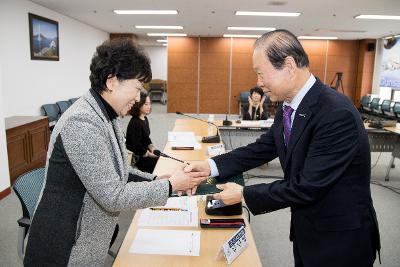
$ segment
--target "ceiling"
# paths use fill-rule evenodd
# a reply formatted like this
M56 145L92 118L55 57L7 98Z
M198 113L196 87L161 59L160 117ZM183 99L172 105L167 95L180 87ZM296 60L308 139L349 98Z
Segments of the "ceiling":
M84 0L31 0L35 3L107 32L114 33L136 33L139 37L139 42L144 45L160 45L155 41L161 38L145 36L149 32L179 32L186 33L190 36L221 36L225 33L244 34L262 34L262 32L246 31L228 31L226 26L271 27L288 29L297 35L326 36L336 36L344 40L356 39L379 38L400 33L400 20L364 20L354 19L354 16L361 14L400 15L400 0L264 0L173 0ZM178 15L117 15L112 11L116 9L178 9ZM269 17L237 16L233 14L236 10L249 11L292 12L301 12L300 17ZM158 30L136 29L134 25L182 25L184 30Z

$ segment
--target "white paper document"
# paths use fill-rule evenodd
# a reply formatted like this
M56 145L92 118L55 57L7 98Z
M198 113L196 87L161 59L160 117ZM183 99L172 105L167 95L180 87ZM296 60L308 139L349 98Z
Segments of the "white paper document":
M181 147L183 148L188 147L193 147L194 149L198 149L199 145L195 137L194 132L168 132L168 143L169 141L171 147Z
M198 210L196 209L192 211L188 210L181 210L177 211L173 210L158 210L144 209L141 214L139 220L139 226L177 226L198 227Z
M169 208L177 208L184 209L188 210L193 211L198 209L197 204L197 196L183 196L181 197L174 197L168 198L166 205L160 207Z
M271 127L274 121L273 119L269 119L265 120L245 120L241 121L240 125L237 126L253 128L263 127L267 127L267 128Z
M162 230L142 229L138 229L136 236L129 250L129 253L146 254L170 255L193 256L200 256L200 231L172 230Z

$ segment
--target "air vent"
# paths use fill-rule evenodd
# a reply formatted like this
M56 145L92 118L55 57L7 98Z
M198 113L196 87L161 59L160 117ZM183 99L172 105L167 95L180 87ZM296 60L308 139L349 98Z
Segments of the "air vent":
M283 6L287 4L287 2L283 1L272 1L268 2L268 5L273 6Z

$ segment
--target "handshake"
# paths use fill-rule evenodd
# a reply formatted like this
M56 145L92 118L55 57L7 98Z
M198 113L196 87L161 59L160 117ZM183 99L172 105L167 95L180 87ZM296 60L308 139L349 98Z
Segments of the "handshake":
M208 161L203 161L190 164L185 164L180 167L173 172L168 178L171 184L173 192L177 192L180 197L184 191L189 196L196 194L197 187L199 184L207 180L211 173L211 169L209 165ZM243 187L235 183L227 183L223 184L217 185L217 188L223 190L222 192L213 195L214 199L222 200L226 205L230 205L238 203L242 201L243 193Z

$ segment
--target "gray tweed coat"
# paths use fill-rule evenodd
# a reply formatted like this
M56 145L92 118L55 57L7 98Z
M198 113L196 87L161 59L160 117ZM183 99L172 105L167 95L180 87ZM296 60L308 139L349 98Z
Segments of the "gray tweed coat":
M129 172L133 173L151 180L154 175L141 172L130 167L127 162L127 154L122 133L117 120L110 120L99 97L94 91L90 91L78 100L65 112L56 125L51 136L46 165L46 178L30 229L24 262L24 266L103 266L113 232L117 222L120 211L132 209L139 209L151 206L164 205L168 199L169 185L167 180L137 183L133 182L127 183Z

